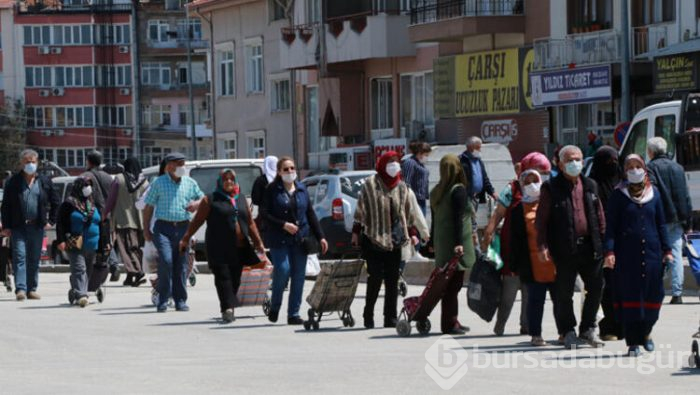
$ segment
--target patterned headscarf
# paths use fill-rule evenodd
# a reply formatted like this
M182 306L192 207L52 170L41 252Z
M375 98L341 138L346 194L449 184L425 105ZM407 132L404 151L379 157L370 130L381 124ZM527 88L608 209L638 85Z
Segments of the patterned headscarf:
M236 222L237 221L238 213L237 200L239 196L240 192L240 188L237 182L236 178L236 174L234 170L230 168L226 168L221 171L219 176L217 180L216 189L214 193L219 195L225 198L230 202L234 209L233 221ZM234 187L231 192L226 192L223 186L224 182L224 177L229 174L233 176Z
M93 194L87 197L84 197L82 191L85 186L92 186L92 183L90 179L86 177L77 177L74 181L66 201L70 204L77 210L87 217L93 215L95 209L93 196L96 192L93 187Z

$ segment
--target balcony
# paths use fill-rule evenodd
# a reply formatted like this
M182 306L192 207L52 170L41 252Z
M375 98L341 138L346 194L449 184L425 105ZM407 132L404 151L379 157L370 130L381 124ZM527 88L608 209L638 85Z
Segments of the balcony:
M671 38L669 34L669 28L676 27L672 24L658 24L656 25L651 25L635 27L634 32L633 54L635 59L650 59L654 57L657 51L670 45Z
M117 13L130 12L132 8L132 4L130 0L24 0L19 2L19 14L46 14L63 13L67 14L74 13Z
M563 68L573 64L580 65L603 63L614 63L622 60L621 33L615 30L604 30L588 33L572 34L563 39L547 39L535 40L533 45L535 54L534 67L537 70Z
M327 24L316 23L282 28L281 32L280 49L281 67L285 69L314 68L321 62L320 35L325 28L326 63L330 64L355 61L373 58L381 58L411 56L415 55L415 45L410 42L407 31L410 16L376 10L368 13L327 19Z
M417 0L410 10L410 24L409 33L412 41L417 42L458 40L464 37L482 34L511 33L525 33L524 7L523 0L467 0L451 1L429 0Z

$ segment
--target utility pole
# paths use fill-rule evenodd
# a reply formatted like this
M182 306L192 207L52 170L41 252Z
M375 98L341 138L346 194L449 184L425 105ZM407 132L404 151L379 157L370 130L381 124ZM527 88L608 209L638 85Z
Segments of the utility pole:
M630 44L630 36L631 32L629 20L629 11L628 0L621 0L622 18L622 48L621 71L621 107L620 122L626 122L630 120L631 110L630 73L630 59L631 55Z
M131 58L133 76L132 81L133 85L132 94L132 103L134 110L134 117L133 121L134 129L134 156L141 159L141 119L142 117L140 99L140 88L141 80L139 54L138 15L138 11L139 1L133 0L131 13L132 17L131 39L132 47L132 60Z
M197 161L197 145L194 114L194 103L192 81L192 72L191 45L192 31L189 13L189 7L185 7L186 13L186 33L187 63L188 92L189 100L190 128L192 143L192 159Z

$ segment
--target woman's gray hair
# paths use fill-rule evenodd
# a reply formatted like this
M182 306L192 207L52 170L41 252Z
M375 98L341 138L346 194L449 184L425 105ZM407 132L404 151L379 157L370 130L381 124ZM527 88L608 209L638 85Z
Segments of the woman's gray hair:
M582 152L580 148L574 145L569 145L562 147L559 152L559 161L563 162L565 157L568 152L574 151L582 154Z
M467 142L467 147L470 147L475 145L479 145L483 144L482 139L476 136L473 136L469 138Z
M667 152L668 145L665 139L661 137L653 137L647 141L647 147L650 152L655 156L660 155L665 155Z
M38 151L36 151L32 149L26 149L22 151L21 152L19 156L20 161L24 159L24 158L28 156L33 158L37 158L37 160L39 156L37 152Z

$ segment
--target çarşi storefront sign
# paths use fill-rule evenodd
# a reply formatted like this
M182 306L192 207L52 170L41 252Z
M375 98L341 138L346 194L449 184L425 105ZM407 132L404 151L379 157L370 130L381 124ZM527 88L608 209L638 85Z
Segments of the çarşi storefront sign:
M510 48L499 50L481 52L437 58L434 62L434 105L436 117L442 119L474 116L512 114L534 109L530 98L529 75L534 59L533 48Z
M400 158L404 156L408 152L407 147L407 138L390 138L388 139L379 139L374 141L373 145L375 158L379 158L383 153L390 151L394 151L398 154Z
M698 57L697 53L686 53L655 58L653 64L653 80L654 92L659 93L670 92L680 90L691 90L698 87L697 79Z
M532 94L532 100L535 107L558 106L563 105L602 102L612 100L611 84L612 80L610 64L601 66L577 67L577 68L544 72L534 72L530 75Z
M517 137L518 133L518 123L513 119L504 119L502 120L491 120L482 122L481 127L481 137L484 142L491 143L498 143L507 145Z

